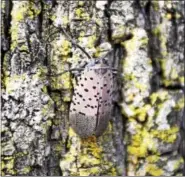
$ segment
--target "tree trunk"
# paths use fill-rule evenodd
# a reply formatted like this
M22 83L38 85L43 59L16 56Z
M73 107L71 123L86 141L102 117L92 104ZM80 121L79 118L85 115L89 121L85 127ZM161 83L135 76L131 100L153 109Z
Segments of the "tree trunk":
M1 2L2 15L1 28L1 74L2 96L1 100L2 116L1 142L2 146L1 163L2 175L17 175L78 176L101 175L113 176L117 175L140 176L150 175L155 176L175 176L185 174L185 167L183 158L185 158L185 130L184 107L184 17L184 1L153 1L149 0L143 1L118 1L112 0L102 1L34 0L25 1L7 0ZM71 127L69 123L69 111L75 85L77 84L76 76L70 72L55 76L60 73L71 68L80 68L84 63L89 61L88 55L94 58L102 56L112 49L113 53L108 56L112 67L118 70L115 81L116 93L112 117L105 132L99 137L92 136L85 139L80 138Z

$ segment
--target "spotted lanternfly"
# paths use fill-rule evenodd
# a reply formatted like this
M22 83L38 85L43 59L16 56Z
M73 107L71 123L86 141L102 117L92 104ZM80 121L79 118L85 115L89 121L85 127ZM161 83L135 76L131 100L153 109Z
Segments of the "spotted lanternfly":
M107 127L109 120L110 120L113 106L112 102L113 86L113 69L109 68L107 64L103 63L97 63L92 66L87 66L78 78L77 76L77 84L74 89L74 93L72 99L70 107L70 113L69 118L71 126L80 137L84 138L92 135L99 136L104 132Z
M79 68L77 69L73 68L69 70L70 71L80 70L82 71L79 77L77 77L77 85L75 86L71 104L70 107L70 113L69 118L71 126L80 137L85 138L92 135L99 136L104 132L106 128L111 117L113 106L112 102L113 100L113 72L116 69L110 68L108 64L104 62L106 57L112 50L110 50L105 56L95 61L100 61L93 64L88 64L85 69ZM59 27L64 34L71 42L73 44L80 48L89 59L93 58L78 44L71 38L64 28ZM68 71L65 71L54 75L49 76L58 76Z

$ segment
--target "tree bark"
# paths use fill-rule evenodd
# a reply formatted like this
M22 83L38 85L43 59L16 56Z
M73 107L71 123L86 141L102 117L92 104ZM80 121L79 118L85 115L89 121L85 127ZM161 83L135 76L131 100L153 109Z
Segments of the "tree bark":
M142 1L118 1L112 0L102 1L34 0L21 1L7 0L1 2L1 13L2 17L1 26L1 81L2 95L1 99L2 117L1 140L2 149L1 154L1 166L2 176L8 175L83 176L97 175L118 176L124 175L133 176L177 176L185 174L185 133L184 100L184 12L185 5L183 1L154 1L150 0ZM81 68L84 63L88 63L95 58L101 57L113 48L113 54L109 55L110 66L118 70L117 77L115 78L116 92L113 115L106 130L102 136L98 137L93 136L82 140L69 125L69 110L74 88L77 83L76 74L69 72L53 77L56 75L71 68ZM88 59L87 55L93 58Z

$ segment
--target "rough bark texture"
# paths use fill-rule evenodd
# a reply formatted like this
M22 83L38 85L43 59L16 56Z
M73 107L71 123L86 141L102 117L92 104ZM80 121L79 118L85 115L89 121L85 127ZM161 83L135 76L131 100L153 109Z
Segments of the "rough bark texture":
M185 158L185 140L184 99L183 89L184 83L184 1L141 1L137 0L133 1L63 1L51 0L17 1L7 0L1 2L2 14L1 29L2 37L1 56L2 112L2 127L1 131L2 159L1 165L2 175L42 175L75 176L104 175L113 176L118 175L139 176L143 175L162 176L175 176L185 174L185 167L183 158ZM113 66L119 70L118 84L117 89L118 98L114 106L113 116L105 133L99 138L91 137L87 139L82 139L71 129L68 119L70 102L76 82L74 76L68 72L55 78L48 75L59 73L70 68L79 68L85 61L89 62L88 57L63 34L62 27L68 32L73 40L87 51L90 56L95 57L101 56L112 48L114 52Z

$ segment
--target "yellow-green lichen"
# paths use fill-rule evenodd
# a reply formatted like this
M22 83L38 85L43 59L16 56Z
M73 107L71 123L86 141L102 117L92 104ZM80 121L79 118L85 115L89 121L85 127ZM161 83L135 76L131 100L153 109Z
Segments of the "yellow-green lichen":
M163 142L170 143L174 143L174 142L177 138L177 132L179 132L179 127L175 126L173 127L172 127L168 130L151 130L151 134L152 134L154 138L157 138L163 141Z
M128 147L127 150L129 154L139 157L146 157L147 153L148 155L148 150L153 151L151 152L155 152L157 151L155 141L154 143L153 138L151 134L147 129L143 128L142 130L137 130L137 134L133 135L131 138L131 143Z
M152 4L155 11L159 11L160 8L159 3L158 1L152 1Z
M57 16L54 14L53 14L49 16L49 20L50 18L53 22L54 21L57 19Z
M16 9L12 11L12 16L14 20L18 21L18 22L23 20L26 17L28 17L32 19L40 13L40 10L35 6L33 2L29 1L29 2L24 1L15 5L19 5L17 7L18 10L16 10Z
M52 126L52 121L51 120L47 120L46 123L46 124L48 127Z
M183 16L179 13L177 12L176 11L175 16L176 19L179 19Z
M82 154L79 159L81 165L82 163L83 167L85 163L86 166L90 166L91 164L91 166L100 165L101 163L102 162L98 159L94 157L90 156L87 154L84 155Z
M125 27L121 25L122 26L118 26L112 35L112 40L115 42L113 43L118 43L122 42L126 34L125 35L126 28Z
M180 77L179 76L179 80L182 85L184 85L184 76Z
M25 79L26 78L26 74L21 74L23 75L13 75L10 77L6 77L5 83L6 87L6 91L9 95L10 94L15 90L19 89L20 87L20 86Z
M175 106L176 111L177 110L180 110L184 108L184 97L180 98L182 99L179 99Z
M70 171L70 175L82 176L97 175L103 174L105 173L111 175L111 176L116 175L116 171L114 167L113 166L112 162L104 161L103 158L102 154L103 150L102 147L97 144L97 140L95 136L93 136L83 139L79 139L75 132L70 127L69 132L69 137L72 137L73 141L77 142L73 145L72 146L71 142L68 142L70 150L66 156L64 161L61 161L60 165L61 169L65 170L65 169ZM106 169L102 170L101 166L106 166ZM75 159L77 156L77 163L75 164L76 159Z
M146 167L146 172L151 175L154 176L159 176L163 175L164 171L161 169L155 164L148 164Z
M147 90L147 85L142 83L136 82L134 84L136 88L137 88L143 92L146 90Z
M56 77L51 79L52 82L51 83L52 88L58 89L59 90L63 89L64 90L71 90L72 88L72 84L70 78L70 73L66 73L58 77ZM63 95L63 100L68 101L72 100L71 99L70 94L66 92L66 95Z
M111 168L111 173L108 175L113 176L117 176L117 173L116 168L112 167L114 168Z
M43 86L42 89L43 93L47 94L48 93L47 90L47 86Z
M61 141L57 141L57 143L54 147L54 150L60 152L62 152L63 148L63 142ZM59 133L59 132L58 131L58 133Z
M70 73L66 73L61 76L62 83L63 85L62 84L63 88L64 89L72 89L72 86L70 78Z
M151 105L147 104L145 105L141 108L136 109L135 112L135 116L138 120L142 122L146 120L147 113L148 111L151 107Z
M80 6L84 6L85 2L83 1L79 1L78 4Z
M7 174L15 175L16 174L16 170L14 169L15 157L13 156L9 156L11 157L3 157L3 160L1 162L1 170L5 170L6 171L6 175Z
M21 170L23 174L27 174L31 171L31 167L30 166L26 166Z
M147 45L149 40L148 37L142 37L144 38L140 38L142 39L140 40L142 45L145 46Z
M81 17L81 16L84 12L84 8L79 8L75 10L75 13L77 17Z
M11 45L11 49L13 49L17 46L17 42L19 37L19 33L21 29L22 30L19 26L19 25L25 18L29 18L32 19L37 16L40 12L40 9L34 5L34 3L30 1L24 1L17 3L18 2L14 2L14 7L11 13L12 17L12 24L10 32L11 32L11 37L12 41Z
M162 23L161 25L159 25L152 30L152 32L157 38L158 36L158 38L160 41L161 53L163 57L166 57L167 55L167 49L166 42L167 44L167 39L163 31L164 29L163 30L164 27Z
M41 124L41 126L43 133L45 133L47 135L46 132L47 133L49 127L51 127L52 123L52 121L51 120L47 120L45 123ZM47 138L47 137L46 135L45 137L45 141Z
M185 159L181 158L175 162L174 166L174 170L180 169L179 168L183 163L184 165L184 160Z
M90 151L92 155L96 158L100 159L101 157L102 148L99 146L98 145L96 141L97 141L95 136L92 136L86 139L82 140L82 145L84 149L82 150L84 150L83 153L86 154L87 154L87 150L88 152Z
M72 137L77 135L74 130L70 127L68 133L69 136Z
M85 168L80 168L79 171L79 176L84 176L97 175L99 174L101 170L100 167L90 167L92 168L83 169Z
M165 17L167 20L171 20L172 18L172 14L171 13L167 13L166 12Z
M62 112L66 112L66 111L68 108L66 104L63 104L59 106L58 110ZM63 99L63 101L64 101L64 100Z
M20 48L20 51L28 51L28 46L24 45L23 44Z
M71 42L70 42L67 40L63 39L61 42L61 44L60 48L57 49L59 50L61 55L64 56L68 56L71 51Z
M157 162L160 158L160 156L156 155L151 155L147 157L146 158L147 162L149 163L153 163Z
M58 126L59 125L61 124L62 120L63 119L55 119L57 118L53 119L53 124Z
M18 158L23 157L29 154L28 153L27 151L21 151L23 152L19 152L15 154L15 158Z
M80 37L84 37L85 36L85 32L83 31L80 32Z
M2 171L5 167L5 165L4 161L1 161L0 163L1 169Z
M174 68L173 67L170 73L171 78L174 80L178 78L178 74L176 69Z
M75 11L75 14L77 18L83 19L88 21L90 18L89 14L90 13L86 12L86 9L82 7L79 7L81 8L77 8Z
M68 16L64 16L63 15L62 20L63 25L67 25L69 22L69 20Z
M129 81L136 81L137 80L135 75L132 73L130 74L125 74L124 76L124 80Z
M14 167L14 158L10 159L12 160L6 161L6 163L5 168L9 169L13 169Z
M88 40L87 48L88 47L89 48L93 48L94 46L94 44L96 40L97 39L95 35L91 35L93 36L89 36L87 40Z
M154 105L157 101L158 100L162 101L163 103L168 97L168 92L166 91L159 91L161 92L152 93L150 97L151 104Z
M132 52L138 50L139 47L145 44L145 46L148 42L148 37L147 39L146 34L144 30L138 29L133 29L131 32L131 34L134 36L129 40L127 40L123 42L121 42L121 46L122 45L125 47L128 52L128 54L130 53L134 53Z

